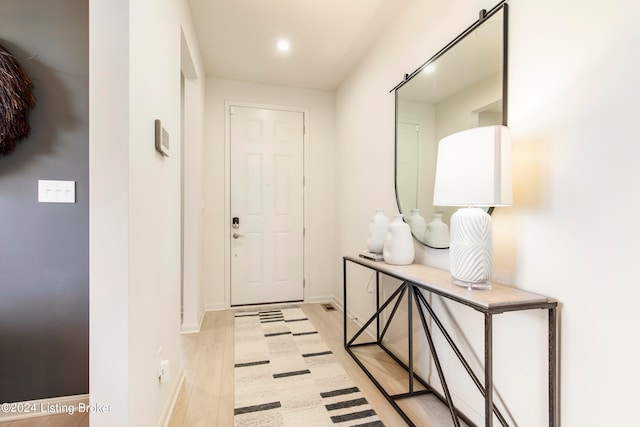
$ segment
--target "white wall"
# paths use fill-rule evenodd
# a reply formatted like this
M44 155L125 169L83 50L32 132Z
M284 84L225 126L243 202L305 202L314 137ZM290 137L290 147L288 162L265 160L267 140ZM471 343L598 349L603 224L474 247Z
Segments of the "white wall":
M638 372L633 369L632 328L639 320L634 304L639 294L633 268L640 229L628 209L640 205L640 193L630 187L640 180L640 171L635 164L638 150L633 142L640 100L635 96L640 60L634 53L640 40L637 18L640 14L640 4L619 0L603 8L575 0L560 3L550 0L510 1L509 122L514 138L514 207L497 209L494 214L495 278L524 289L557 298L561 303L561 421L563 426L630 425ZM375 207L384 207L388 214L396 210L393 183L393 96L387 91L475 20L479 9L493 7L492 1L437 0L429 2L411 1L379 43L341 86L337 95L338 221L338 255L356 252L364 244L368 221ZM497 386L519 426L544 426L546 414L546 317L542 311L520 314L503 314L496 319L494 334ZM350 307L359 318L372 310L365 289L368 275L354 273ZM455 316L475 349L481 334L481 317L456 311ZM421 250L417 256L428 264L447 267L446 251ZM466 403L477 409L478 399L471 397L471 386L464 386L456 376L452 382ZM337 267L333 281L340 296L341 270Z
M309 139L308 168L305 172L309 198L305 203L308 208L306 225L309 253L305 273L307 280L305 301L324 301L332 299L333 259L335 252L333 240L335 209L334 197L335 122L335 96L333 92L295 89L213 78L208 78L206 89L206 96L204 169L205 207L204 228L203 277L205 284L205 304L208 309L218 309L226 307L229 302L228 293L229 285L225 280L225 235L231 229L225 222L225 205L228 201L225 186L225 176L227 168L225 161L225 101L303 108L309 111Z
M180 105L181 25L193 52L197 73L203 74L186 2L179 0L166 0L154 4L140 0L120 0L106 3L92 0L90 4L91 58L90 63L91 143L91 298L90 391L92 404L111 405L111 412L91 414L91 426L135 425L150 426L157 424L179 380L180 352ZM172 156L164 159L154 148L154 119L161 119L171 138ZM156 377L159 358L170 360L169 382L160 384ZM193 100L195 111L202 102L204 80L200 81L199 99Z
M112 405L112 410L108 415L92 416L91 425L128 425L129 399L128 384L129 372L128 355L129 351L128 314L129 309L128 288L129 279L128 275L129 255L128 243L129 177L129 57L128 53L129 21L128 0L106 2L90 0L90 19L90 243L90 359L89 388L92 404Z
M182 332L193 332L199 330L200 323L204 310L204 289L202 277L203 223L203 170L202 172L204 97L202 93L206 79L201 69L196 70L194 57L197 53L197 46L192 42L190 46L182 30L181 41L181 68L184 76L182 121L183 145L182 157L183 167L182 176L183 210L182 214L183 240L183 309Z

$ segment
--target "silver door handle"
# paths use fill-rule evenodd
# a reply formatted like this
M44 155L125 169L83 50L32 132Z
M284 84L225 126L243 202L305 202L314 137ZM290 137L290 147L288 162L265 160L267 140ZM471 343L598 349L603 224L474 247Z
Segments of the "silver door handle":
M242 238L240 237L244 237L246 236L237 233L233 233L232 237L235 239Z

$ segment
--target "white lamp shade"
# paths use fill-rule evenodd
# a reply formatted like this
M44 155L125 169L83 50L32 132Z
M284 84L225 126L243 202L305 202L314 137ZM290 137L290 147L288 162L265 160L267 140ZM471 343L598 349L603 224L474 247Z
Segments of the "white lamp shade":
M452 134L439 141L433 203L436 206L506 206L512 204L512 190L511 177L512 173L510 132L508 127L498 125L473 128Z

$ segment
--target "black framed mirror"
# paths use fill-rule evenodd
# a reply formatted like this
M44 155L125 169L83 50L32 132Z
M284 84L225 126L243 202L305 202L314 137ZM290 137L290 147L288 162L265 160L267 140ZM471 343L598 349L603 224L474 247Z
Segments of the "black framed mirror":
M395 169L396 198L400 212L410 226L415 239L424 245L435 248L448 248L448 222L456 208L435 207L432 202L438 141L450 134L474 127L492 125L507 125L507 76L508 4L503 1L490 10L481 10L478 20L412 73L394 88L396 104Z

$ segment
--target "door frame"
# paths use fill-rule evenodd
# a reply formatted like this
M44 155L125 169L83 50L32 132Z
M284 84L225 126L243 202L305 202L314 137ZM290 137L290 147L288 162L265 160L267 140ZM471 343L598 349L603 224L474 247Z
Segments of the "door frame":
M275 110L302 113L304 126L303 139L303 174L305 181L303 188L303 225L305 232L303 239L303 278L304 282L303 295L303 302L308 301L309 286L308 270L309 262L309 239L310 235L309 228L309 191L310 187L308 177L309 173L309 108L259 103L225 100L224 139L225 172L224 241L224 253L225 259L224 266L225 308L231 308L231 232L231 216L230 212L231 204L231 163L230 146L231 142L230 127L230 106Z

